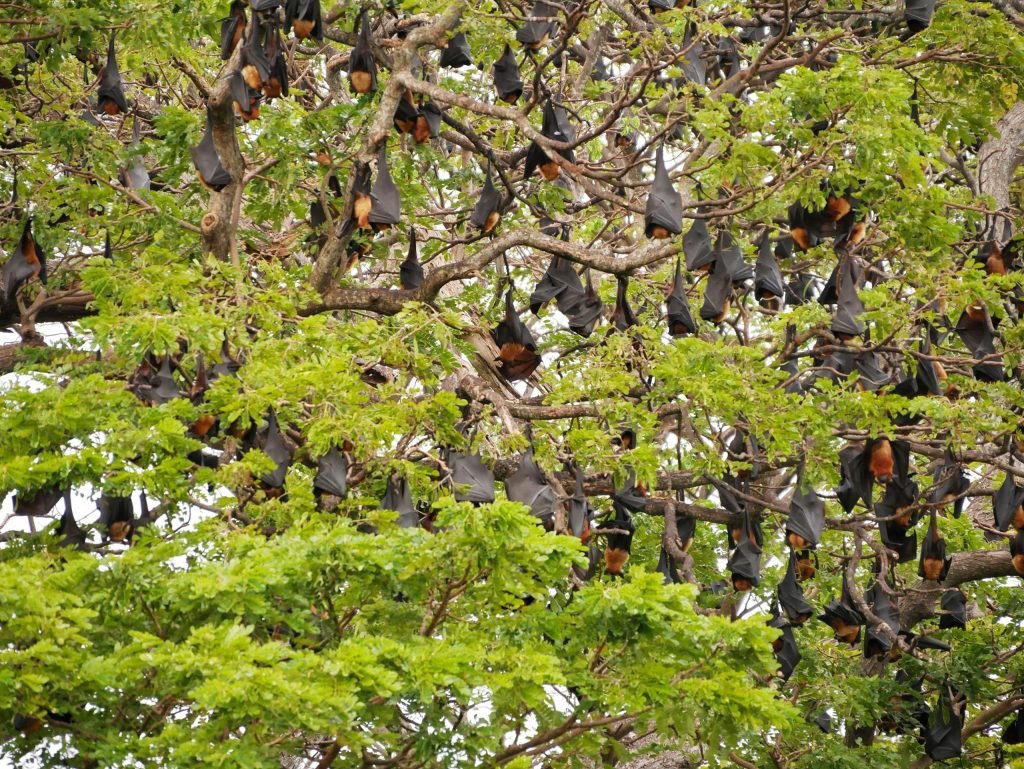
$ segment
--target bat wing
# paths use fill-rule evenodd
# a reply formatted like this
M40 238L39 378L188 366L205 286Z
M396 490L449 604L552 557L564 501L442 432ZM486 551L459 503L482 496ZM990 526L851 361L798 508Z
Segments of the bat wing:
M421 286L424 280L424 271L418 259L417 246L415 232L414 228L410 228L409 236L410 240L409 250L405 259L400 266L400 284L402 289L407 290L416 290Z
M516 501L528 506L534 516L543 519L550 519L553 515L556 501L554 491L544 478L533 457L532 447L523 455L518 470L505 479L506 494L510 500Z
M317 473L314 480L314 488L338 497L344 497L346 493L346 484L348 465L345 455L334 446L329 451L317 460Z

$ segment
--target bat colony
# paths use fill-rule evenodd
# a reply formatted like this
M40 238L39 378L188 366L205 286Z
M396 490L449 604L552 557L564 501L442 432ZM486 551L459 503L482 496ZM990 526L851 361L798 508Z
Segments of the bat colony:
M858 290L873 276L858 252L870 230L871 214L854 190L822 185L822 207L793 202L777 238L766 229L758 236L756 263L749 264L726 222L712 230L706 217L696 218L684 233L683 199L670 171L670 135L644 148L642 157L653 171L643 212L643 233L650 242L680 242L665 304L665 330L672 338L698 334L699 326L689 304L696 285L704 281L699 319L714 326L729 323L730 313L751 289L759 306L769 313L813 301L831 309L831 343L811 350L814 370L800 371L794 334L779 358L789 394L855 377L856 387L906 398L956 398L959 392L932 347L958 337L974 361L969 373L980 382L1006 381L994 319L982 300L963 307L955 325L937 305L931 322L922 322L920 342L910 370L898 371L890 358L856 343L870 334ZM953 562L941 529L946 514L959 518L970 481L951 450L934 463L929 488L920 489L906 440L878 433L846 446L839 454L840 484L835 492L843 511L874 514L880 541L894 563L917 561L920 578L942 586ZM895 659L913 649L949 650L946 643L902 630L890 576L879 568L862 595L844 574L842 592L818 613L803 593L818 568L816 553L826 526L825 502L805 480L802 462L792 481L784 532L790 555L769 624L781 631L775 646L781 677L788 680L801 658L794 630L816 614L843 644L863 643L865 657ZM226 62L232 108L243 122L258 120L264 103L289 96L288 39L323 41L324 23L319 0L233 0L220 27L220 57ZM541 127L522 153L521 183L564 185L577 163L574 115L555 92L524 81L520 62L533 61L560 36L566 9L538 0L516 28L515 39L491 65L495 99L506 107L540 107ZM563 500L566 531L587 546L591 562L578 576L622 575L629 561L637 514L659 507L629 464L639 436L627 428L613 441L625 478L612 492L611 513L599 520L589 503L582 469L569 467L571 497ZM347 236L348 270L370 250L375 237L402 224L402 200L382 141L374 163L355 166L346 189L332 171L310 209L310 224L323 246L329 222ZM640 324L629 302L629 278L618 274L615 305L607 312L595 289L590 269L578 270L570 258L555 253L528 300L533 315L553 302L574 334L589 338L606 316L610 333L629 333ZM764 531L749 486L758 476L758 439L748 430L736 428L728 454L751 465L748 471L714 480L721 507L729 513L727 570L736 594L760 585ZM225 342L222 358L208 373L201 358L193 368L177 356L145 356L132 377L130 388L144 402L155 405L186 397L202 407L204 393L218 377L234 375L242 365ZM282 495L287 470L296 458L296 443L271 409L262 422L244 430L205 414L189 427L190 435L213 447L228 434L245 450L262 450L275 466L256 481L268 495ZM508 276L503 316L491 331L497 372L509 382L530 380L544 361L536 338L516 307L515 285ZM959 755L965 700L952 684L943 683L934 714L917 695L896 705L920 724L927 754L937 760ZM355 16L346 75L351 94L369 105L377 91L383 24L365 9ZM703 86L711 76L727 78L742 67L737 45L764 37L764 30L743 29L740 39L721 38L714 50L693 26L681 81ZM495 500L495 475L479 455L442 447L441 478L458 500L481 505ZM16 308L23 288L47 281L46 257L26 217L20 239L1 269L3 307ZM551 530L560 502L530 448L504 480L506 496L525 505ZM515 200L509 174L487 162L478 198L464 222L477 237L494 237ZM993 536L1007 539L1013 566L1024 577L1024 489L1009 472L993 497ZM405 90L394 111L393 128L418 144L438 138L445 117L444 106ZM16 495L15 513L43 517L64 500L58 529L63 545L90 547L72 512L69 490L54 487ZM239 182L224 166L213 108L207 107L203 138L190 150L199 181L216 194ZM99 526L105 541L130 543L139 528L151 522L144 496L137 512L131 497L101 496ZM351 446L341 443L313 461L316 497L344 497L350 482ZM96 85L95 113L115 117L131 112L116 59L113 34ZM682 582L682 567L695 536L697 519L680 511L674 518L675 541L663 543L657 567L667 582ZM990 275L1004 275L1019 268L1008 228L996 222L984 234L976 259ZM381 507L397 512L400 527L431 526L429 508L417 503L405 477L389 476ZM786 266L830 240L837 258L834 270L815 298L812 277ZM415 227L409 226L407 255L399 270L399 288L414 295L431 281L419 258ZM966 597L954 585L941 592L940 628L963 628L967 622ZM440 52L438 67L457 68L474 64L467 30L454 33ZM909 0L905 17L908 35L928 27L936 0ZM640 140L618 123L605 134L614 150L635 154ZM148 189L150 178L140 160L122 173L122 183L134 190ZM569 243L569 224L542 218L540 232ZM1024 742L1024 716L1018 715L1003 735L1006 742ZM649 0L652 15L673 9L676 0ZM197 450L189 459L216 467L216 457ZM598 55L591 77L608 77L605 62ZM363 377L371 385L380 374L369 369ZM919 522L928 519L919 547ZM635 338L633 350L642 355L642 340ZM134 143L141 141L136 116Z

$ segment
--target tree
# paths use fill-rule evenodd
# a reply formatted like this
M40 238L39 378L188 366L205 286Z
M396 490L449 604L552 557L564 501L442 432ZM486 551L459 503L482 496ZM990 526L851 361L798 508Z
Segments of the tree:
M1024 17L1013 2L801 3L460 2L323 6L313 0L147 4L118 0L78 7L33 0L0 8L0 196L0 320L13 334L0 349L4 409L0 410L0 752L17 766L559 767L564 766L921 767L962 753L964 766L1010 766L1023 695L1018 554L1024 559L1021 279L1016 238L1024 125Z

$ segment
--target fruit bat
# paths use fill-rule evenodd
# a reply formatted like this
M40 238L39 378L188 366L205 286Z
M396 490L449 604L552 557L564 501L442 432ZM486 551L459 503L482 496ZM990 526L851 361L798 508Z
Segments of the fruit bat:
M318 41L322 41L323 37L320 0L288 0L285 12L285 26L291 28L296 38L301 40L312 37Z
M585 271L586 280L583 300L564 311L569 320L569 327L572 332L587 338L592 332L603 313L603 305L593 285L590 271L588 267Z
M105 494L101 494L98 505L100 515L98 522L104 532L105 540L116 542L130 541L134 530L134 512L131 497L118 497Z
M606 541L604 557L607 572L614 576L621 576L624 568L629 559L634 529L634 525L627 508L616 502L612 504L615 512L614 518L603 523L597 528L618 530L624 533L610 532L606 534Z
M745 517L736 546L731 552L726 568L730 571L733 587L738 592L745 592L758 585L760 581L761 558L762 550L750 525L749 518Z
M251 9L255 12L270 14L280 8L281 4L281 0L250 0L249 4Z
M693 40L697 33L696 25L692 24L687 27L683 43L684 48L688 48L681 68L685 79L698 85L705 86L707 77L707 64L703 57L704 51L704 43L701 39Z
M864 652L864 657L869 658L888 653L892 649L895 635L899 632L900 624L898 611L883 581L877 579L865 593L865 600L872 611L891 632L887 633L880 625L872 625L868 627L865 639Z
M495 228L501 219L502 195L493 185L490 169L488 168L483 189L469 219L470 224L479 229L485 234L491 233Z
M799 651L791 625L783 617L776 615L766 624L781 631L781 635L773 641L773 651L779 666L779 674L783 681L787 681L794 671L802 656Z
M494 83L499 99L507 104L514 105L522 95L523 85L518 65L510 46L506 43L502 56L494 65Z
M508 381L516 381L526 379L534 372L541 362L541 357L537 353L534 338L528 327L522 322L514 306L513 297L514 286L510 285L506 295L505 317L491 333L492 338L499 349L498 369Z
M814 247L822 240L822 227L824 219L820 212L810 212L799 202L795 202L788 208L788 220L792 242L799 250L804 251Z
M704 301L700 311L700 317L716 324L723 322L730 309L730 303L733 296L733 281L726 267L717 262L705 286Z
M291 451L287 445L280 430L274 409L269 409L266 427L257 431L258 437L258 442L257 446L275 462L275 469L261 476L261 480L267 487L278 488L283 486L288 468L291 464Z
M1001 737L1003 743L1015 745L1024 742L1024 709L1016 711L1015 719L1004 728Z
M934 505L944 505L953 502L953 515L957 518L961 516L964 500L962 494L970 488L970 483L964 473L961 465L954 458L951 451L947 447L942 461L936 465L933 476L933 488L928 502Z
M141 122L136 115L133 124L133 131L131 148L135 151L126 169L120 174L122 184L126 187L135 191L150 190L151 186L150 178L140 153L138 153L141 136Z
M612 499L614 504L624 508L630 512L644 512L646 509L647 498L644 489L636 483L634 470L630 469L628 473L624 484L621 489L613 489Z
M505 479L506 494L509 500L520 502L530 507L531 513L545 522L545 526L553 522L556 499L554 491L548 483L533 458L533 449L529 448L524 454L516 471Z
M413 505L411 493L406 479L395 475L388 477L385 493L380 505L380 509L393 510L400 514L397 521L398 525L403 528L416 528L419 524L419 515Z
M409 234L409 249L405 259L400 266L400 285L403 290L415 290L421 287L424 280L424 271L418 259L416 236L414 228L410 227Z
M269 76L263 87L263 93L267 100L289 95L289 89L287 65L283 52L283 43L278 25L275 21L268 27L266 35L265 55L270 67ZM319 0L311 0L315 3Z
M858 317L864 313L865 308L858 295L857 290L860 277L852 258L846 258L839 267L839 273L837 277L837 309L831 325L832 332L841 340L847 341L862 334L865 329L865 325Z
M718 64L724 79L726 79L741 69L741 60L736 43L731 37L722 37L719 41L716 52L718 60Z
M180 397L182 393L174 379L170 356L164 356L158 371L151 373L140 381L136 389L138 396L152 405L159 405Z
M575 467L575 487L573 495L568 502L568 520L570 529L574 536L585 542L589 539L591 510L584 492L584 481L583 474L579 467Z
M557 28L556 16L557 12L553 6L543 0L538 0L534 4L529 16L530 20L526 21L516 32L516 40L523 44L525 48L535 51L544 46L555 32Z
M918 576L926 580L940 581L944 580L952 559L946 557L946 551L945 542L937 526L936 513L933 508L930 513L930 519L927 532L922 543L918 572Z
M263 34L258 15L254 12L242 45L242 53L240 70L246 84L255 91L260 91L270 78L270 65L262 44Z
M941 597L940 604L939 629L965 629L967 618L966 595L960 590L955 588L944 591Z
M917 558L917 537L914 528L923 514L920 509L910 510L915 506L918 493L917 484L910 480L904 482L895 481L887 485L882 500L875 505L875 515L878 521L880 539L885 546L896 553L900 564L909 562Z
M628 277L621 275L617 275L617 289L616 302L612 314L612 322L615 328L620 331L625 331L631 327L637 325L638 321L628 301L627 291L628 285Z
M778 601L787 619L794 625L801 625L814 614L813 606L807 601L797 579L796 570L796 552L791 552L784 577L778 587Z
M363 229L370 229L369 217L372 209L372 201L370 195L370 170L368 166L360 165L354 170L353 187L353 217L358 228Z
M1012 474L1007 473L1005 479L993 497L993 508L995 527L1002 532L1006 532L1011 525L1018 530L1024 529L1024 487L1018 486Z
M936 4L936 0L907 0L906 3L904 16L911 34L919 33L930 25ZM956 754L959 755L959 749Z
M645 233L648 238L664 239L682 232L682 202L679 194L671 182L664 162L663 147L659 146L656 152L655 169L655 177L648 196L645 212Z
M825 710L815 716L812 722L825 734L829 734L833 732L831 716L827 710Z
M853 368L858 374L856 384L859 389L866 391L875 391L890 382L891 377L883 368L884 362L879 354L870 350L864 350L852 356L851 361Z
M392 179L389 172L384 146L382 145L378 153L377 175L370 193L371 208L367 219L374 230L379 231L388 228L400 222L401 208L401 200L399 192Z
M13 500L13 511L15 515L34 516L38 517L47 515L63 496L65 492L60 487L55 486L47 488L43 488L30 493L17 493Z
M656 570L663 575L665 584L679 584L684 581L679 573L677 564L675 560L663 545L660 551L659 558Z
M547 100L544 107L541 134L552 141L571 142L575 140L576 131L569 123L563 107ZM531 177L535 169L539 169L545 181L553 181L560 176L561 168L537 142L531 142L526 155L523 180L527 180ZM575 159L572 149L554 151L568 162L573 163Z
M766 232L761 239L754 274L754 291L760 305L765 308L777 311L782 309L782 301L785 295L785 288L780 268L772 249L771 244Z
M129 108L124 94L122 81L116 61L114 43L115 33L112 33L108 44L107 61L100 71L99 78L97 109L110 116L126 113Z
M357 42L350 55L348 75L350 86L353 93L360 94L373 93L377 87L377 67L370 43L371 39L369 23L365 10L359 14L356 24L359 29Z
M712 240L705 220L698 218L683 237L683 249L686 267L690 271L696 271L707 267L715 261L715 257Z
M839 600L832 600L817 618L832 627L835 634L836 640L852 645L856 644L860 638L860 626L866 622L860 611L856 609L852 598L849 593L846 574L844 570L841 596Z
M729 277L734 286L753 277L755 272L752 267L744 262L741 248L728 230L722 229L718 235L715 248L715 270L723 269Z
M1018 531L1016 535L1010 538L1009 547L1011 558L1011 562L1018 575L1024 576L1024 531Z
M232 97L234 111L242 117L246 123L259 117L260 111L260 92L251 88L247 83L241 73L236 71L229 76L229 86Z
M464 32L458 32L449 40L447 45L442 51L439 63L439 67L452 68L458 68L472 65L471 52L466 36Z
M917 360L916 372L913 378L904 379L893 388L893 392L904 397L911 398L916 396L937 395L943 394L944 390L943 385L946 379L946 372L938 361L930 361L922 357ZM931 354L931 341L929 336L926 332L919 345L922 356L927 356Z
M895 481L906 482L909 469L909 447L904 441L896 440L891 441L884 437L869 439L863 447L849 446L840 451L841 473L841 485L837 492L845 511L850 514L858 499L863 500L870 510L873 506L872 499L873 486L875 482L886 484Z
M802 479L798 476L797 487L792 497L786 525L787 544L795 551L816 548L825 524L825 505L812 487L808 485L805 490L802 484Z
M420 106L413 133L415 139L417 143L422 143L431 138L437 138L442 120L441 110L432 102L428 102Z
M216 151L213 132L213 116L211 110L208 106L205 134L199 144L191 149L192 158L201 182L206 186L217 192L221 191L233 181L229 172L224 168Z
M394 127L402 134L407 134L414 133L420 113L414 101L412 91L407 89L399 99L393 119Z
M246 24L245 3L241 0L232 0L228 16L221 20L220 35L220 50L221 60L228 61L243 36Z
M813 292L815 285L815 279L811 274L797 272L785 286L785 304L796 306L802 305L809 301L813 298Z
M457 501L468 501L476 504L493 502L495 498L495 481L493 473L482 461L479 453L470 455L447 449L445 453L445 463L450 471L449 484L454 487L454 496Z
M955 329L966 347L975 359L987 358L987 360L972 365L972 372L977 380L985 382L996 382L1005 381L1006 377L1001 356L997 356L994 344L994 337L987 309L983 305L979 311L975 312L973 318L970 309L963 313L957 323Z
M648 7L652 13L657 13L675 8L676 0L648 0Z
M672 288L666 302L668 329L671 336L676 338L689 334L696 334L697 327L691 313L685 289L685 285L682 274L681 261L677 258Z
M552 258L543 276L536 286L530 298L530 309L536 315L546 303L554 299L559 311L566 315L585 298L585 289L571 262L555 254Z
M86 533L78 526L71 507L70 488L63 494L64 504L64 512L60 520L57 534L61 537L57 544L61 547L73 547L78 550L86 550Z
M937 761L942 761L960 756L962 749L961 741L966 701L966 697L946 682L941 688L938 700L929 720L925 736L925 753L931 758Z
M324 492L340 498L345 497L348 462L344 453L332 446L324 455L317 460L317 472L313 484L315 492Z
M35 241L32 231L32 220L30 216L26 219L18 245L10 259L0 269L0 278L3 282L4 300L4 306L13 308L15 297L18 291L28 280L38 277L42 283L46 284L47 279L45 254Z

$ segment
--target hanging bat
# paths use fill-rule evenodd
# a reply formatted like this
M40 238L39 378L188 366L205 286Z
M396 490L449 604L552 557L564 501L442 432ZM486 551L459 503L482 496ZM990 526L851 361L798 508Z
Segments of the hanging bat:
M758 585L760 580L760 563L762 551L751 529L749 519L745 515L744 525L740 528L736 546L731 552L726 568L730 571L733 587L736 592L745 592Z
M921 554L919 562L918 575L926 580L935 581L941 581L946 577L951 559L946 557L946 551L945 542L937 526L936 513L933 508L930 513L930 520L928 529L921 547Z
M546 271L530 296L530 309L536 316L545 304L554 299L559 310L566 315L584 299L585 291L583 284L571 263L556 254L552 256Z
M283 52L283 44L280 30L277 22L272 22L268 27L266 33L265 56L269 64L269 76L263 87L263 93L267 100L289 95L287 64Z
M292 453L285 441L280 429L274 409L270 408L266 424L257 430L256 447L273 460L275 464L274 470L263 474L260 479L265 486L275 490L283 487L287 472L292 462Z
M883 581L878 577L864 595L865 600L872 611L881 621L880 625L873 625L868 628L865 639L864 652L864 658L873 658L890 652L894 647L894 638L900 630L900 623L898 611ZM881 625L886 625L890 629L888 633L883 630ZM894 650L898 651L898 645Z
M479 454L464 454L450 449L445 451L444 463L451 472L446 482L453 488L456 501L467 501L477 504L494 502L495 496L495 481L493 473L482 461Z
M191 148L192 158L201 182L214 191L219 192L233 182L232 177L222 164L215 147L213 131L213 117L212 112L208 106L207 113L206 128L202 139L196 147Z
M533 458L533 450L531 446L524 454L516 471L504 480L508 500L519 502L529 507L532 515L540 519L550 531L553 526L556 499L554 491L548 483Z
M704 301L700 311L700 317L717 325L724 321L729 312L733 295L733 281L726 267L716 262L705 287Z
M655 177L647 201L645 213L645 233L648 238L659 239L666 239L673 235L679 235L682 230L682 205L680 195L671 182L664 161L663 145L656 150Z
M377 176L370 192L371 209L367 217L367 221L375 231L385 230L399 223L401 214L401 196L390 175L386 157L384 145L381 145L378 156Z
M112 116L127 113L129 108L124 94L122 81L116 61L114 43L115 33L112 33L108 44L107 61L100 71L99 78L97 109L107 115Z
M907 0L905 7L904 18L907 23L910 36L922 31L930 25L935 10L936 0Z
M106 541L119 542L130 541L134 530L134 513L131 497L118 497L105 494L101 494L98 504L100 514L99 519L99 525L104 530Z
M936 706L930 717L925 735L925 754L937 761L943 761L960 756L962 751L962 734L966 704L966 697L947 682L942 685Z
M575 487L573 495L568 502L568 523L574 537L578 537L585 545L588 541L590 536L590 528L591 510L584 491L584 480L582 472L578 466L574 468L575 474Z
M794 625L801 625L815 613L812 605L807 601L799 584L796 569L797 560L796 553L791 551L785 575L778 588L778 600L789 622Z
M377 71L375 59L372 50L369 22L365 10L360 12L356 25L359 29L357 42L350 55L348 76L351 90L357 94L373 93L377 87Z
M236 71L229 76L229 87L233 102L233 110L247 122L258 118L260 111L260 92L250 88L241 73Z
M312 37L318 41L322 41L323 37L320 0L288 0L285 12L285 24L286 28L290 26L295 37L300 40Z
M621 275L617 275L617 289L616 302L612 312L611 318L613 326L618 330L623 332L638 324L636 317L628 301L627 293L628 283L628 277Z
M260 24L258 15L254 12L251 22L248 26L247 33L242 43L241 72L246 84L254 91L261 91L264 85L270 79L270 65L265 53L262 43L263 32Z
M696 219L693 225L683 237L683 248L687 270L693 272L709 268L715 261L713 243L705 219Z
M236 47L242 39L246 25L245 1L240 0L232 0L228 16L221 20L220 35L220 51L221 59L225 61L229 60Z
M415 130L420 113L415 103L413 95L411 90L407 89L399 100L393 119L394 127L398 130L400 134L412 134Z
M406 257L400 266L400 285L403 290L415 290L421 287L424 280L424 271L418 259L417 245L414 227L410 227L409 234L409 249Z
M317 460L317 473L314 479L314 494L326 493L343 499L346 494L346 486L348 467L348 462L345 454L336 447L332 446L326 453Z
M42 488L30 493L17 493L13 500L13 514L18 515L39 517L47 515L64 495L64 490L57 486Z
M528 50L535 51L546 45L557 28L557 11L553 6L543 0L538 0L534 4L529 16L530 20L525 22L516 32L516 39Z
M916 483L910 480L904 482L896 481L887 485L882 500L875 505L875 515L879 522L879 534L883 544L889 549L897 553L898 563L905 563L914 560L917 556L917 537L914 528L923 514L921 509L915 505L919 491Z
M438 136L442 119L442 115L440 109L432 102L426 102L420 106L413 133L414 138L417 143L422 143Z
M73 547L78 550L82 551L86 550L86 534L78 525L74 517L71 505L70 489L66 489L63 496L64 502L64 512L60 520L57 532L60 538L57 544L61 547Z
M780 616L775 616L766 624L781 631L781 635L773 641L773 651L779 666L779 674L783 681L787 681L802 658L790 623Z
M536 351L536 343L529 329L522 321L516 311L513 300L513 288L511 284L506 294L506 308L505 317L490 334L499 349L498 369L508 381L516 381L528 378L540 364L541 358Z
M960 589L952 588L943 592L940 601L939 629L966 629L967 615L966 595Z
M1018 531L1015 536L1010 539L1009 545L1012 565L1018 575L1024 576L1024 531Z
M472 65L471 52L466 36L464 32L458 32L449 40L447 45L442 51L439 63L439 67L450 68L458 68Z
M631 545L635 528L628 510L623 506L617 503L612 503L615 514L612 519L601 524L597 530L610 529L617 530L622 533L609 532L605 535L606 541L604 556L606 571L613 576L622 576L624 568L629 560L631 551Z
M785 290L781 270L774 254L766 230L760 241L757 260L755 265L754 288L755 294L760 305L766 309L777 311L782 309Z
M35 241L32 231L32 217L26 219L18 245L10 259L0 269L0 278L3 282L4 298L4 306L13 308L17 291L31 279L38 278L45 286L47 277L45 254Z
M393 510L399 513L398 525L403 528L416 528L419 524L419 514L413 506L411 492L406 479L392 474L388 479L384 496L380 504L380 509Z
M589 337L603 313L603 305L593 284L590 269L586 268L585 274L584 299L563 311L568 317L570 331L584 337Z
M666 302L668 329L671 336L676 338L689 334L697 334L696 324L692 316L687 297L681 269L681 261L677 258L672 287Z
M1006 532L1011 525L1019 531L1024 529L1024 487L1017 485L1012 473L1007 473L1005 479L993 497L993 508L995 527L1002 532Z
M857 293L860 277L852 258L847 257L838 265L837 284L837 309L831 325L832 332L842 341L848 341L864 333L865 325L859 318L865 312L865 308Z
M576 132L569 122L563 106L554 104L550 99L545 102L541 134L550 140L569 143L575 140ZM526 156L523 180L529 179L535 169L539 169L544 179L552 182L560 176L561 168L538 143L532 141ZM558 155L568 162L573 163L575 158L572 149L555 151Z
M942 461L937 464L933 476L933 490L929 500L932 505L945 505L953 501L953 514L957 519L961 515L964 501L963 494L970 488L970 483L963 471L962 466L954 458L951 451L947 448Z
M501 193L494 187L489 167L488 167L484 186L479 198L473 210L469 221L472 226L479 228L485 235L491 233L495 228L501 219L502 197Z
M844 569L841 597L839 600L832 600L817 618L832 627L835 634L836 640L852 645L856 644L860 640L861 626L865 623L865 619L859 610L857 610L850 594Z
M507 104L514 105L522 95L523 85L518 65L510 46L506 44L502 55L494 66L494 83L499 99Z
M997 355L995 350L993 329L985 304L976 304L966 308L957 323L955 329L965 346L971 353L974 358L980 361L972 366L972 372L978 381L989 382L998 382L1007 380L1001 357Z

